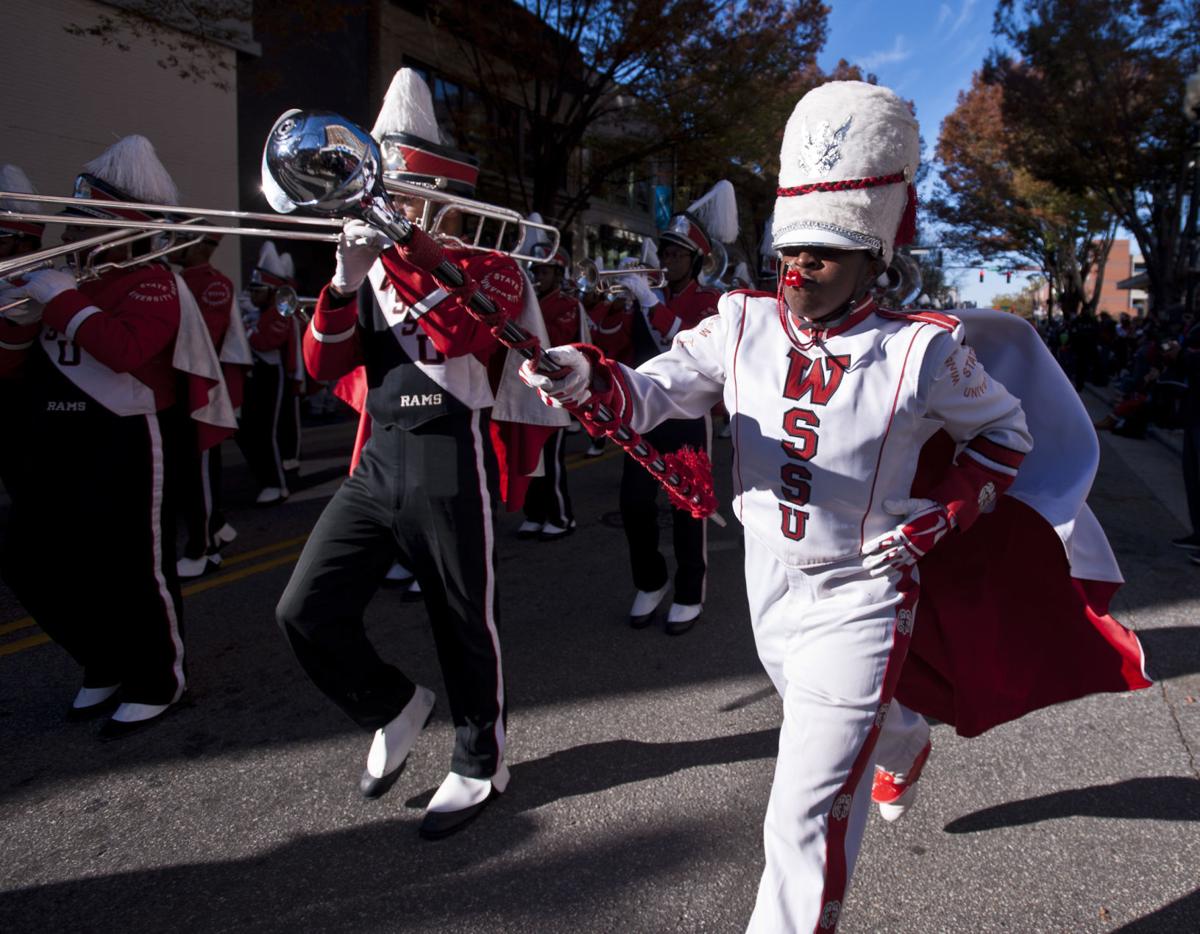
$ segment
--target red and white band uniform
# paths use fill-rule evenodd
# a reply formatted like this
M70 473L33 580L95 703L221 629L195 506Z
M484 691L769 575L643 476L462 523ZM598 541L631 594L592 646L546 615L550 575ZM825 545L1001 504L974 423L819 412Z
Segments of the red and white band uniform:
M1020 403L982 369L955 318L933 313L896 314L883 311L865 298L839 326L824 331L799 329L774 295L734 291L722 299L717 315L678 333L670 350L633 370L622 366L607 399L642 433L668 419L695 418L723 399L733 418L735 512L745 528L746 576L751 618L759 657L784 701L777 767L764 827L766 864L749 930L759 933L834 929L869 812L873 767L906 772L929 738L926 722L892 698L920 607L917 569L898 560L898 569L870 569L863 546L897 526L896 502L908 500L922 444L941 428L962 447L956 463L933 493L938 521L964 531L1010 485L1031 442ZM928 528L926 545L947 530Z
M589 327L592 342L610 359L628 364L632 358L632 332L633 316L628 303L623 297L618 296L611 300L601 299L595 302L587 311L590 320Z
M173 365L181 328L179 280L164 266L153 264L111 272L59 295L45 305L40 332L23 371L33 403L31 437L26 449L29 462L29 494L14 502L9 543L4 563L5 578L40 626L84 667L84 687L120 685L123 702L165 706L179 699L185 686L181 599L175 567L175 528L165 440L173 422L169 412L177 401L178 372ZM204 341L203 327L197 323L188 339Z
M379 730L398 716L415 696L416 686L397 668L384 662L364 634L363 610L397 559L416 576L431 620L457 735L451 771L469 778L493 777L502 761L505 736L504 683L500 652L494 554L493 501L497 480L495 455L489 439L489 414L493 401L487 366L498 344L487 329L466 313L428 274L417 272L388 249L373 266L358 293L343 297L325 288L304 337L304 360L313 379L332 381L365 364L370 431L358 464L319 518L277 608L277 618L302 666L317 686L365 730ZM519 294L525 276L507 256L450 252L501 306L496 288Z
M620 508L629 549L633 580L637 590L649 593L663 589L669 578L666 560L659 550L658 482L629 456L624 458L620 492ZM700 285L694 278L678 294L671 294L650 308L636 302L632 317L632 364L643 364L670 346L676 334L689 329L716 312L721 293ZM674 583L674 603L690 607L704 602L707 567L707 524L680 510L672 510L673 544L677 568ZM711 454L712 422L708 410L658 419L644 435L663 454L688 446Z
M184 473L181 492L182 510L186 527L185 557L198 558L216 550L217 544L211 536L226 523L222 511L222 469L220 444L201 450L194 426L184 426L185 460L180 466ZM234 294L233 282L209 262L180 269L180 275L196 302L214 348L222 349L231 329ZM222 362L221 369L235 410L240 405L245 374L243 366Z
M565 460L566 430L559 428L550 435L543 448L543 474L531 479L525 498L524 513L527 520L534 523L551 525L565 531L574 527L575 520L568 488ZM554 345L589 341L587 316L580 302L556 288L539 299L539 305L550 341Z

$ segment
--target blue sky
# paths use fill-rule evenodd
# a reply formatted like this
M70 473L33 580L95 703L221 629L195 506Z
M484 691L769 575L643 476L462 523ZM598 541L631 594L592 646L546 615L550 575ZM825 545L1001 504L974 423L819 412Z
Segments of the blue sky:
M879 82L915 103L928 158L938 136L942 119L956 106L958 92L968 89L972 74L979 69L994 42L991 31L996 0L827 0L830 11L826 46L818 62L826 69L832 68L841 57L878 76ZM1017 291L1023 278L1015 274L1011 285L1005 284L1003 275L988 272L980 285L977 268L957 275L964 298L987 306L995 294Z

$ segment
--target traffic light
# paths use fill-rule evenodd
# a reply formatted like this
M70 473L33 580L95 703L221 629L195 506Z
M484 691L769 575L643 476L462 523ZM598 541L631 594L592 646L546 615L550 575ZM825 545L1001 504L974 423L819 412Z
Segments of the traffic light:
M982 268L979 272L979 282L982 283L984 282L984 271Z

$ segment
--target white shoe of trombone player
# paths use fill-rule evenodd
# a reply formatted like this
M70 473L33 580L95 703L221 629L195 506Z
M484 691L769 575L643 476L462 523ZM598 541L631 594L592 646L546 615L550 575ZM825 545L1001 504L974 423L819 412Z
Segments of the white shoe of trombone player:
M691 630L702 613L702 604L688 605L673 603L669 608L664 631L669 635L681 635Z
M376 730L368 755L367 764L359 783L359 789L363 797L370 799L378 798L389 790L403 771L408 755L422 731L432 718L435 705L435 695L430 689L417 685L413 696L400 713L380 729Z
M658 590L649 592L639 590L636 595L630 611L629 620L630 626L635 629L641 629L647 627L653 622L656 610L665 597L670 585L669 581Z
M219 552L214 551L208 554L195 558L182 557L177 560L177 576L181 579L195 579L220 568L222 558Z
M495 774L485 779L466 777L453 772L449 773L431 799L419 828L421 838L432 840L444 838L460 830L479 815L491 800L506 791L510 778L508 767L501 762Z
M281 502L287 499L289 494L286 488L276 487L266 487L260 491L255 501L255 505L262 506L273 505Z

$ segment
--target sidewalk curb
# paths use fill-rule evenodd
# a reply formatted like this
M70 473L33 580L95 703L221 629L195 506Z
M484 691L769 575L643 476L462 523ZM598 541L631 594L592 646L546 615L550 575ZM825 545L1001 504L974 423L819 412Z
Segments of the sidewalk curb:
M1147 427L1146 437L1154 440L1162 445L1182 459L1182 440L1175 437L1175 433L1169 430L1162 429L1152 425ZM1107 388L1102 388L1086 383L1083 389L1109 406L1115 405L1119 400L1118 395Z

